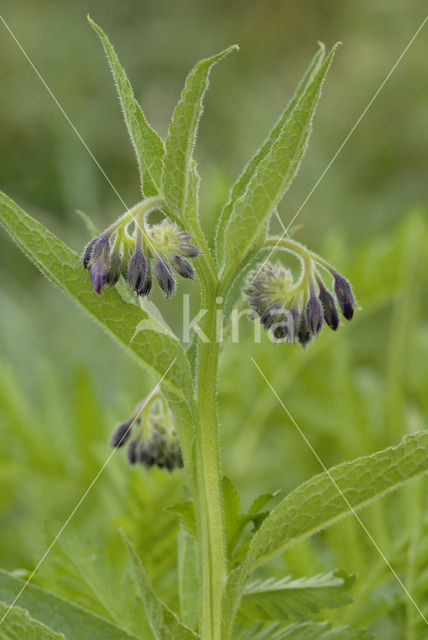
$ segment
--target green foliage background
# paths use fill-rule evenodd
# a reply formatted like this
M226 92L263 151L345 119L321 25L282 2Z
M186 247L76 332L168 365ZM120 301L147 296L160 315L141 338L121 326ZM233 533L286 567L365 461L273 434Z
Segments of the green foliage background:
M241 342L225 346L221 368L220 403L224 468L238 488L246 507L259 492L281 490L283 495L320 470L319 465L250 361L254 357L327 467L396 443L403 434L425 427L428 410L428 343L427 306L428 253L426 125L426 34L422 32L300 215L297 238L325 256L350 278L363 311L336 335L326 333L305 352L290 346L252 343L253 327L242 320ZM337 3L245 2L82 2L5 2L1 11L128 206L139 198L137 170L103 52L85 17L88 10L110 35L150 121L164 135L185 76L195 61L237 41L241 50L215 70L203 117L197 153L202 181L202 216L211 231L229 186L250 154L256 149L291 94L316 48L316 40L344 42L323 92L308 153L299 175L278 211L287 225L424 17L420 2ZM0 567L26 572L34 566L107 457L109 432L153 386L140 369L30 265L2 232L0 246ZM172 607L176 607L176 517L164 507L185 497L180 476L128 468L120 453L114 457L71 522L60 546L52 551L34 581L114 620L124 605L112 603L111 592L120 582L126 555L115 527L122 525L132 536L157 588ZM87 240L86 229L74 211L82 208L101 229L123 210L120 203L1 23L0 44L2 99L0 103L0 187L78 251ZM336 612L336 621L370 627L382 638L418 640L425 633L424 624L355 520L349 520L290 550L269 568L268 575L309 575L338 566L358 576L353 591L356 602ZM427 611L426 480L413 483L361 513L364 522L426 615ZM180 332L181 304L179 295L173 304L154 299Z

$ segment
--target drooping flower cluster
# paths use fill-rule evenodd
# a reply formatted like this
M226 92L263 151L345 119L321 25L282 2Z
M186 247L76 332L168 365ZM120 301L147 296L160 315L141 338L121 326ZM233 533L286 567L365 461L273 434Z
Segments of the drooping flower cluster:
M184 278L194 279L194 270L187 258L193 259L202 253L190 243L191 237L187 232L179 230L177 226L165 218L160 224L149 226L145 221L125 220L123 224L115 225L90 241L84 251L82 258L83 266L90 271L91 285L99 296L104 285L114 286L122 275L132 290L139 296L148 296L152 287L152 265L154 261L154 271L159 285L168 298L174 294L175 288L174 271ZM132 233L128 230L133 225Z
M139 463L148 468L155 466L161 469L166 469L171 472L175 469L183 467L183 458L177 435L173 426L171 415L161 394L156 394L148 402L144 402L139 405L133 415L125 421L119 424L114 431L111 438L111 447L119 448L129 441L127 452L127 457L129 464ZM135 437L130 440L131 432Z
M306 252L302 273L298 281L294 283L292 272L278 261L274 263L268 262L264 263L250 273L244 293L251 308L253 318L259 319L265 330L270 331L273 341L280 342L299 343L305 348L320 332L325 322L334 332L339 326L338 306L346 320L351 320L356 309L358 308L349 281L323 261L323 266L329 270L334 280L334 296L325 284L316 265L317 257Z

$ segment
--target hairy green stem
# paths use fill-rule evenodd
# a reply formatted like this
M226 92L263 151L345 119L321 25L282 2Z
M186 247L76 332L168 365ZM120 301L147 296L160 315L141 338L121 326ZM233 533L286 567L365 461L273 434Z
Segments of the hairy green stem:
M199 339L196 378L196 396L197 418L195 451L197 484L197 503L201 568L201 605L200 632L203 640L221 640L222 594L226 579L225 533L222 504L217 409L216 400L219 345L216 339L216 284L206 282L204 288L207 294L202 296L202 306L208 310L200 324L202 331L208 340Z
M335 269L322 257L306 248L305 246L300 243L285 236L273 236L267 238L264 245L264 249L270 248L271 250L280 249L285 250L296 255L300 258L306 259L309 257L331 273L335 273Z

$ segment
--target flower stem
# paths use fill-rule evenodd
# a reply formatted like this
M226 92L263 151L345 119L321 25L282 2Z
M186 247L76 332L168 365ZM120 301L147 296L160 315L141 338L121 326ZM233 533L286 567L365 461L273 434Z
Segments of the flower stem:
M270 248L271 250L280 249L285 250L298 256L299 257L304 259L309 257L322 266L331 273L335 273L334 267L323 258L314 252L310 251L303 245L298 242L287 237L277 237L273 236L266 239L264 247L266 249Z
M216 287L211 284L204 290L208 292L202 299L203 308L208 310L200 324L201 328L208 340L199 339L198 350L196 396L197 415L196 442L197 503L201 568L201 605L200 632L203 640L221 640L222 594L226 579L225 535L224 527L220 475L220 463L216 398L217 388L217 374L219 354L219 345L216 340Z

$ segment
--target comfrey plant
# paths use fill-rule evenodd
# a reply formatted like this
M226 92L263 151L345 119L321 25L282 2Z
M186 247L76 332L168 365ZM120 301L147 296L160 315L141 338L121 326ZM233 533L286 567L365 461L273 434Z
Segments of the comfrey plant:
M337 47L327 55L321 44L295 94L262 145L238 177L219 216L214 247L206 239L199 215L199 177L193 153L210 73L215 64L237 49L236 45L198 63L190 73L172 118L165 141L149 125L113 48L103 31L91 21L103 44L114 77L128 131L136 152L140 172L142 200L90 241L80 257L6 196L1 194L0 222L18 245L57 287L77 301L157 382L157 388L113 431L111 447L126 449L129 463L185 474L190 499L171 508L181 520L177 589L181 612L173 612L154 591L149 578L130 541L126 539L153 636L159 640L213 640L271 638L342 640L373 637L365 631L344 626L332 629L324 610L344 605L352 600L349 589L353 579L342 571L298 579L260 580L254 572L270 559L391 490L428 469L427 432L410 434L399 445L341 465L310 479L269 509L272 495L260 495L246 513L241 513L236 491L228 479L221 476L217 398L217 376L220 351L218 317L227 326L232 313L218 315L219 307L231 309L245 300L252 315L278 341L306 346L321 333L323 323L335 332L342 317L351 321L357 306L349 281L326 261L289 236L269 236L270 218L295 176L306 149L318 100ZM176 291L176 276L195 279L194 295L199 295L201 310L200 333L186 350L177 337L139 304L142 298L150 295L155 278L168 299ZM42 622L68 637L72 625L64 626L47 608ZM300 259L301 271L297 279L279 257L285 250ZM131 637L117 626L115 639ZM149 217L154 211L160 223L152 224ZM38 610L29 611L37 620Z

